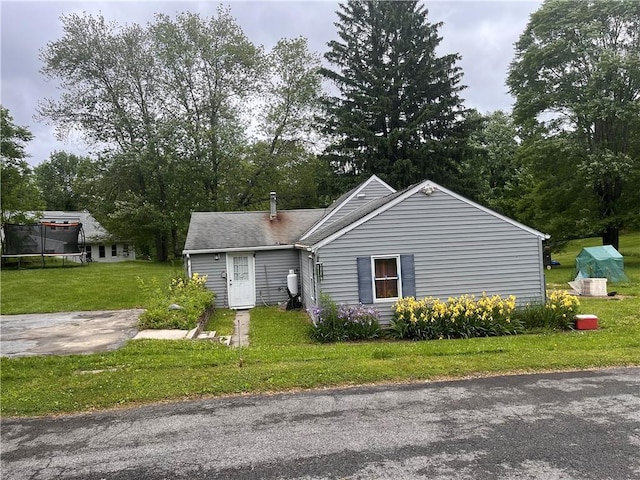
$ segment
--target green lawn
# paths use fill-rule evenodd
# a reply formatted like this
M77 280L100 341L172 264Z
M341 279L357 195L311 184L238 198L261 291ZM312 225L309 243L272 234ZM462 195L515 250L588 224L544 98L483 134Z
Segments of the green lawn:
M305 334L309 322L303 312L283 312L276 308L258 307L251 312L251 346L238 351L213 342L143 340L131 341L118 351L83 356L33 357L1 360L2 389L0 395L3 416L24 416L83 411L214 395L284 391L298 389L386 382L407 382L503 373L594 368L640 364L640 300L627 298L621 300L590 299L583 302L583 311L598 314L601 330L456 340L413 342L383 341L318 345L311 342Z
M110 263L68 264L64 267L59 264L50 265L45 268L29 268L25 269L3 268L0 279L0 313L7 314L123 309L144 307L151 292L141 286L141 279L148 285L156 281L167 285L171 277L182 273L182 267L142 261L128 261L130 262Z
M576 274L575 265L575 259L578 254L584 247L597 246L602 245L601 238L588 238L570 242L566 250L560 253L552 255L552 259L560 261L561 265L545 271L546 280L548 288L569 289L567 282L574 280ZM616 291L622 295L631 295L640 296L640 232L621 235L619 250L624 257L625 272L630 279L630 282L619 284L608 284L608 291Z
M416 342L383 340L371 342L320 344L313 343L307 335L309 325L305 312L285 311L269 307L258 307L251 311L250 346L237 351L213 342L137 340L116 351L82 356L47 356L0 360L2 387L0 397L3 416L32 415L73 412L214 395L283 391L299 389L384 382L406 382L504 373L597 368L608 366L640 365L640 298L637 294L640 281L640 252L631 239L624 237L630 253L624 262L632 282L619 288L623 298L582 299L581 312L599 315L600 327L597 331L546 332L537 334L462 340L447 340ZM570 263L581 247L582 243L571 246L565 257L556 256L564 265L549 272L547 278L563 289L572 267ZM220 311L213 321L229 330L232 317L229 311ZM150 267L149 272L172 274L167 267ZM3 309L5 287L18 277L6 277L3 271ZM22 289L38 292L25 284ZM18 275L24 272L6 272Z

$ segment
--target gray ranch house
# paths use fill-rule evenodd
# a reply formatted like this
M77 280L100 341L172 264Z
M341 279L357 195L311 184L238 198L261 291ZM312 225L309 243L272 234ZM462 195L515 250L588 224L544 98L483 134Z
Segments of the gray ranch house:
M192 216L183 254L188 275L195 273L208 276L207 287L217 293L216 305L239 309L262 305L282 304L288 300L287 277L292 269L296 274L301 301L306 308L317 302L321 293L327 294L338 303L371 305L380 311L382 323L388 323L392 315L391 306L400 297L435 297L443 299L466 294L515 295L519 304L545 301L545 291L542 243L548 236L471 201L431 181L424 181L398 192L374 175L362 184L341 197L326 209L277 211L275 193L271 199L271 210L264 212L194 212Z

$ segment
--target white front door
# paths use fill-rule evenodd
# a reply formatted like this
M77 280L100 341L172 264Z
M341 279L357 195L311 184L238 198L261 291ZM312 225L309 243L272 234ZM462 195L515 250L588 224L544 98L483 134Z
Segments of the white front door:
M230 308L250 308L255 306L255 267L253 254L249 253L229 253L227 256L227 277L228 299Z

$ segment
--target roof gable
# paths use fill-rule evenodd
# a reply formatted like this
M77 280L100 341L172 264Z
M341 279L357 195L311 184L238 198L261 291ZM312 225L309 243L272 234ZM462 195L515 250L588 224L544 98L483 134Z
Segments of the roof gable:
M408 198L421 191L428 196L438 192L445 194L476 208L518 228L543 239L549 238L549 236L465 198L431 181L427 180L409 187L402 191L374 200L351 212L333 225L302 238L299 242L299 246L319 248L329 243Z
M373 175L361 184L338 198L332 205L327 208L323 217L310 228L301 238L303 240L309 237L316 232L327 227L343 218L353 211L374 200L396 192L392 187L375 175Z

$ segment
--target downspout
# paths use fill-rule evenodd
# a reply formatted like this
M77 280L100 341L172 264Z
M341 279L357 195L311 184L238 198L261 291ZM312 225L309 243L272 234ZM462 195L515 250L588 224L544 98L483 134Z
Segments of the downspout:
M192 270L190 254L189 253L185 254L185 255L187 263L187 270L188 278L191 279L192 277Z
M543 241L545 240L541 240L538 242L539 256L538 254L540 269L540 278L542 289L542 301L543 305L546 304L547 299L546 278L546 271L544 267L544 248Z

